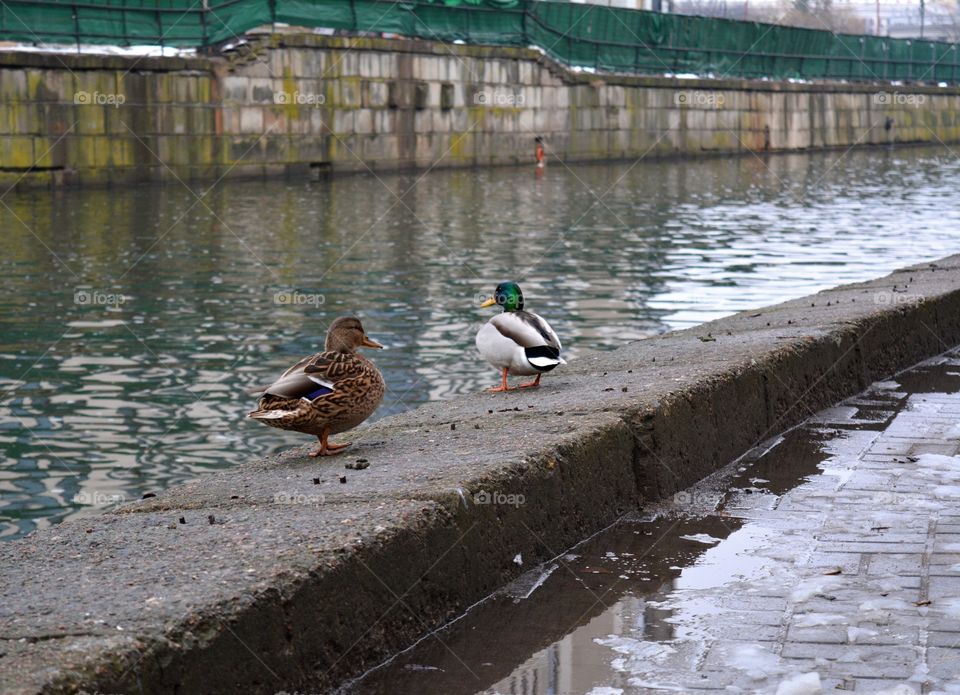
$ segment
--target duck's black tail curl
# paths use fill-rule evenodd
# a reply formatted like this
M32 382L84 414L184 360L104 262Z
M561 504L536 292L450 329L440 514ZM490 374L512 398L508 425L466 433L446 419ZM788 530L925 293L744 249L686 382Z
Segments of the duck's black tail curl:
M564 362L560 356L560 351L556 348L547 345L525 348L525 355L528 362L536 369L540 372L548 372Z

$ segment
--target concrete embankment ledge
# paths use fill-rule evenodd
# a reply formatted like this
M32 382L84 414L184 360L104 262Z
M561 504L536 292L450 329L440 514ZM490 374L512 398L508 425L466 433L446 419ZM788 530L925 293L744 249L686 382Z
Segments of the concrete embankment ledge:
M226 693L324 690L382 660L537 563L546 560L639 506L683 489L764 440L870 384L960 342L960 255L903 269L871 282L850 285L583 357L546 379L541 390L467 396L389 418L354 434L355 447L340 457L320 461L306 457L307 445L273 458L250 462L99 516L70 522L0 546L0 687L3 693L63 692ZM362 458L368 469L345 469Z

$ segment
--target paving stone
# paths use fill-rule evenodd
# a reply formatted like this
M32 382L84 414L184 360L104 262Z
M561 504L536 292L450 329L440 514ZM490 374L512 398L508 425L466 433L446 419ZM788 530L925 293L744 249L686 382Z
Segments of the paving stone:
M870 678L856 679L855 692L862 693L896 692L895 688L908 688L917 693L922 693L921 686L916 683L906 682L902 680L889 680Z
M791 627L788 632L786 638L788 642L805 642L825 644L846 644L848 641L847 628L842 626L836 626L834 627Z
M937 678L948 679L960 679L960 648L946 648L937 646L928 648L926 657L930 675Z
M712 674L728 674L721 683L732 692L775 692L781 681L812 670L820 675L824 691L876 692L906 686L916 693L933 691L960 677L960 503L938 486L950 484L950 475L917 457L924 453L955 455L960 443L945 436L960 420L960 393L910 394L905 389L899 412L890 405L882 416L865 411L862 420L886 424L843 439L841 426L853 427L865 397L819 413L807 426L823 441L831 441L829 457L819 465L821 471L776 498L773 494L740 495L726 511L748 526L764 528L771 541L741 556L747 565L742 578L703 594L712 596L712 605L738 609L723 614L706 638L707 653L700 667ZM764 470L777 455L775 447L748 461L741 475L749 480L752 470ZM760 559L767 571L749 580L750 563ZM923 367L929 377L944 362L935 360ZM786 466L788 452L775 462Z
M908 553L896 552L871 555L868 573L872 575L903 574L921 574L923 570L923 556L921 552Z
M931 631L928 636L927 642L929 647L941 647L953 650L960 650L960 632L949 632ZM955 656L960 661L960 652Z
M957 598L958 602L958 606L960 606L960 576L952 577L936 576L929 579L929 599Z
M909 543L898 543L894 544L869 540L858 541L828 541L823 543L821 550L829 549L838 552L845 552L868 553L877 555L882 554L921 553L925 550L924 544L919 542Z
M862 559L863 555L858 553L837 552L833 552L818 550L812 554L807 563L810 567L833 568L840 568L844 574L851 575L858 572Z

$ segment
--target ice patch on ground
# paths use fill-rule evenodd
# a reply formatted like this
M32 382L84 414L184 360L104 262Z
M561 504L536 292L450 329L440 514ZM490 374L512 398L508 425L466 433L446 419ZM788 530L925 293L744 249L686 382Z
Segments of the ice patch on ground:
M902 387L899 382L892 380L884 381L876 382L871 386L871 390L896 390Z
M780 662L780 657L757 644L736 645L731 655L729 661L730 666L742 671L749 677L755 680L762 680L774 675L779 675L785 672Z
M939 454L925 453L919 455L915 463L919 469L923 469L922 472L928 472L937 471L941 476L945 475L951 480L960 480L960 458Z
M930 679L929 666L923 662L915 666L914 673L910 676L909 681L923 684Z
M861 637L872 637L878 634L876 631L869 629L850 626L847 630L848 641L851 643L857 643Z
M934 690L930 691L929 695L960 695L960 682L955 682L951 683L945 683L942 690Z
M960 619L960 597L950 597L938 600L934 604L935 608L942 612L949 617Z
M820 627L838 624L844 624L849 621L845 616L838 614L814 613L805 613L795 616L792 622L793 626L800 628Z
M623 689L619 688L604 686L596 686L586 693L585 695L623 695Z
M559 566L556 563L546 567L541 566L523 574L504 588L502 593L513 598L515 602L529 598L536 590L540 588Z
M838 657L837 661L841 663L859 663L863 661L863 660L859 653L853 650L848 650L850 651L845 652Z
M902 600L889 598L879 598L865 601L861 603L858 608L862 618L874 621L885 620L889 614L894 611L898 611L907 610L913 607Z
M616 670L625 671L632 671L645 662L661 663L677 650L666 644L651 642L615 635L609 635L604 638L595 638L594 642L599 645L607 647L620 654L626 655L629 659L615 659L614 662Z
M655 681L651 681L640 678L632 678L627 682L634 687L658 690L662 690L674 692L684 692L684 688L674 683L666 683Z
M704 533L699 533L697 534L693 534L680 536L681 539L712 545L721 542L721 539L716 538Z
M817 695L823 692L819 674L815 672L811 672L795 676L780 683L776 690L775 695Z
M934 495L939 498L956 498L960 497L960 485L941 485L934 488Z
M902 684L898 684L892 688L890 688L875 692L874 695L917 695L918 691L910 686Z
M819 594L825 593L829 590L835 589L844 582L843 578L839 576L819 576L806 579L799 582L793 590L790 597L794 603L801 603L809 600Z

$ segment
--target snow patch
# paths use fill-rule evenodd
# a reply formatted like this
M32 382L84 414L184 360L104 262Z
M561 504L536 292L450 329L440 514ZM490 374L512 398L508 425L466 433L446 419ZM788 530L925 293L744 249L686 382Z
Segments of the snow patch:
M108 55L154 57L164 56L168 57L189 56L196 56L196 50L191 48L177 48L168 46L150 45L127 46L127 47L103 45L75 44L55 44L41 43L37 45L30 43L19 43L0 46L0 51L6 52L10 51L40 53L63 53L74 54L78 53L94 55Z
M756 680L763 680L772 675L777 675L783 673L779 657L768 650L756 644L737 645L728 661L732 667L742 671L750 678Z
M892 380L886 380L888 381L875 382L871 388L877 390L898 390L901 386L899 382Z
M782 682L778 686L775 695L817 695L823 692L819 674L815 672L800 674Z
M934 690L930 691L929 695L960 695L960 682L955 682L953 683L945 683L943 686L944 690Z
M917 695L918 691L905 684L899 684L891 688L885 689L880 691L876 691L874 695Z
M860 604L858 608L864 619L875 621L886 619L889 613L895 611L907 610L911 608L906 602L898 599L884 598L878 598L865 601Z
M844 624L848 621L845 616L837 614L815 613L806 613L802 614L798 614L792 621L793 626L801 628L819 627L837 624Z
M721 542L721 539L716 538L704 533L699 533L697 534L693 534L680 536L681 539L712 545Z
M684 688L678 685L671 683L663 683L655 681L650 681L639 678L631 678L628 682L632 687L644 688L656 690L662 690L674 692L684 692Z
M850 626L847 630L848 641L851 643L857 643L860 638L865 637L872 637L878 634L876 631L869 629Z
M934 487L934 495L939 498L956 498L960 497L960 485L942 485Z
M604 638L595 638L594 643L608 647L616 652L628 656L629 660L619 659L615 660L615 664L620 667L615 670L631 670L632 664L626 662L647 662L651 660L660 663L675 652L674 648L664 644L640 640L611 634Z
M810 578L800 581L791 593L791 600L795 603L801 603L809 600L818 594L826 593L828 589L833 589L840 585L844 580L838 576L819 576Z
M925 453L918 456L916 462L917 467L930 472L934 471L946 473L951 480L960 480L960 460L956 457L939 454Z
M934 604L936 608L950 618L955 618L960 619L960 597L949 597L935 602Z

